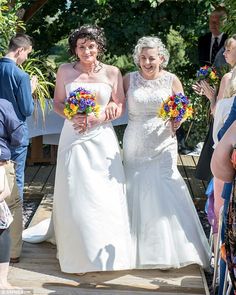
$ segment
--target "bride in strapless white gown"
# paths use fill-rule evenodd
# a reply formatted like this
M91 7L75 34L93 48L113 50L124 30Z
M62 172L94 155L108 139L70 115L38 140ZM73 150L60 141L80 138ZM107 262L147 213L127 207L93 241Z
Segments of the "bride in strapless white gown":
M125 180L118 142L111 123L104 124L91 130L84 135L79 135L75 132L71 121L65 120L60 139L58 152L56 177L53 208L53 218L59 259L62 270L66 272L83 272L104 270L125 269L130 268L129 243L129 233L125 187ZM103 109L109 101L111 93L111 86L104 83L83 84L71 83L66 86L67 91L75 90L79 86L83 87L96 93L98 102Z
M53 221L59 261L62 271L66 272L75 273L94 271L130 269L130 236L125 188L125 180L118 142L112 126L110 122L94 128L85 134L79 135L74 129L71 121L65 120L59 142L53 204ZM72 91L79 87L96 92L97 100L103 109L109 101L111 93L111 86L105 83L69 83L66 87L67 92ZM24 240L30 242L38 242L52 239L53 229L47 229L48 222L43 222L37 226L24 231Z
M58 151L54 194L53 207L53 221L55 237L57 248L57 253L62 271L70 273L80 273L96 271L131 269L130 249L131 241L127 207L125 178L118 141L111 123L101 119L105 109L111 98L124 97L121 75L117 68L102 64L94 69L94 63L89 62L98 50L95 46L96 35L100 33L96 27L91 29L95 32L94 39L84 39L86 31L92 32L90 27L82 27L71 36L75 39L76 49L80 59L79 63L62 65L58 70L55 97L59 102L55 107L58 113L63 114L64 97L79 87L89 90L96 94L97 103L101 106L101 113L98 120L101 120L100 125L96 124L84 133L75 130L76 125L80 126L82 121L65 120L60 138ZM25 241L36 241L35 237L32 233L33 229L29 229L28 236L25 231ZM51 226L49 232L45 232L37 241L50 238L53 232ZM92 65L92 71L90 75L82 71L82 67ZM78 37L81 32L82 39Z

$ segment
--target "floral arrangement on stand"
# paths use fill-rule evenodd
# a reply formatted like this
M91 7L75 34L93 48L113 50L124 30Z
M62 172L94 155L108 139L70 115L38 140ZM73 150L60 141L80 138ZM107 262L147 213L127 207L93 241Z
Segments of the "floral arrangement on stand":
M183 95L182 93L180 93L170 96L165 100L162 103L160 110L159 109L158 114L163 120L167 120L169 119L174 121L175 122L180 122L192 117L193 111L192 105L191 104L187 96Z
M197 79L198 82L202 80L204 80L209 83L209 85L214 87L218 87L218 86L220 82L220 78L215 68L207 65L206 65L202 67L197 71L196 75Z
M65 100L64 114L68 119L72 119L74 115L78 114L82 114L89 115L90 113L94 113L94 114L97 118L100 112L100 105L96 103L96 98L95 94L90 91L85 89L85 88L80 87L75 90L69 93L69 98L68 96Z

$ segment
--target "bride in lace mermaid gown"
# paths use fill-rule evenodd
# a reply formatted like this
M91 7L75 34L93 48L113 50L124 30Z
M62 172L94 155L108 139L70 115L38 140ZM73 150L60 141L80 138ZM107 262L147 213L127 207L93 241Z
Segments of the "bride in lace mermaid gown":
M59 114L63 115L64 99L72 91L81 87L96 93L97 103L102 107L98 119L93 115L89 115L86 121L84 115L76 115L70 120L66 119L61 133L58 150L53 207L53 223L57 248L57 252L62 272L79 273L97 271L130 269L130 258L131 240L127 205L125 180L118 142L111 123L107 121L107 117L116 118L119 114L114 114L112 109L106 108L111 98L121 107L124 103L122 76L117 68L97 62L96 56L102 51L104 44L103 32L99 27L83 26L70 35L69 42L72 52L79 56L79 62L61 65L57 73L54 107ZM45 238L49 238L48 232Z
M179 127L177 123L172 126L158 117L157 113L163 100L174 93L183 93L182 85L176 76L162 69L168 61L168 54L160 39L152 37L144 37L139 40L134 53L134 60L140 68L140 72L133 72L125 76L124 81L128 104L129 119L124 138L124 161L126 177L128 202L131 226L133 262L136 268L176 268L195 263L205 267L209 265L210 250L209 246L187 187L177 168L177 138L172 136L174 130Z

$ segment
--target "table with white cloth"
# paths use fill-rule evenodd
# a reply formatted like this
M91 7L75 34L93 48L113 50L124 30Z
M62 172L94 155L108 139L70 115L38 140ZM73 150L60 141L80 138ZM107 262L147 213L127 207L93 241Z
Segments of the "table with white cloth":
M28 158L28 164L48 162L55 165L57 147L59 140L60 135L65 119L53 111L53 107L46 104L44 119L41 109L38 104L36 110L31 116L27 118L27 123L29 131L29 137L31 144L30 154ZM122 117L117 119L113 121L113 126L127 124L128 118L127 110L126 112ZM43 148L46 144L50 146L50 152L46 157Z

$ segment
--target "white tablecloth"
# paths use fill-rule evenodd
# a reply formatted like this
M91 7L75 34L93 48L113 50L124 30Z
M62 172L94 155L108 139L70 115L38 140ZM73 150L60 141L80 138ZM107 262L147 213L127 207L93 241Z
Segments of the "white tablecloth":
M59 139L60 134L64 123L64 118L60 116L47 106L45 112L45 120L43 120L43 118L41 110L39 106L38 105L37 110L38 110L36 115L34 114L31 116L27 118L27 123L29 131L29 138L31 138L42 135L43 137L43 143L46 144L58 145ZM113 121L113 126L127 124L128 119L127 110L123 117Z

